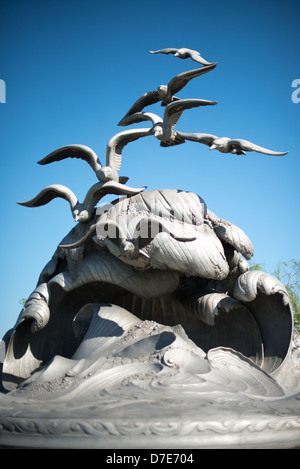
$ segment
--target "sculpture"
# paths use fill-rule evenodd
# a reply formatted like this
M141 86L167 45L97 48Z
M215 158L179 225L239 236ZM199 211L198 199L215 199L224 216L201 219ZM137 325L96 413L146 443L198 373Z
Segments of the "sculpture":
M141 112L130 115L122 120L118 125L127 125L147 120L152 121L153 126L152 131L153 135L160 141L160 146L171 146L185 143L185 139L178 132L174 130L175 126L185 109L189 109L195 107L218 104L215 102L199 99L183 99L170 103L166 106L163 119L155 114L147 112Z
M32 199L26 202L19 202L19 205L30 207L38 207L46 204L55 198L59 197L64 199L69 202L71 210L74 220L84 222L89 220L93 215L95 207L98 203L106 194L129 195L134 195L145 188L135 189L111 180L106 182L99 182L93 185L88 191L84 199L83 204L79 202L76 196L70 189L63 185L59 184L54 184L46 187L36 196Z
M130 115L134 114L143 110L147 106L155 103L161 101L161 106L164 106L180 99L174 95L184 88L190 80L196 77L206 73L210 71L215 68L217 64L215 63L210 65L196 69L187 71L177 75L171 79L168 85L160 85L156 91L148 92L139 98L133 105L124 117L119 123L119 125L123 125L123 120Z
M277 279L261 271L250 271L247 261L253 256L253 246L247 235L238 227L214 214L199 195L181 190L167 189L150 191L126 187L127 177L119 177L123 146L138 138L154 135L166 146L193 140L227 152L243 154L247 151L257 151L272 155L286 154L264 149L243 140L226 141L226 147L218 147L217 137L200 134L188 134L173 130L183 109L190 106L215 103L202 100L174 100L173 91L166 102L165 120L132 108L119 124L124 125L150 119L154 125L149 129L127 130L112 138L108 143L106 167L102 166L96 154L86 146L70 145L53 152L39 163L46 164L68 157L82 158L90 164L99 180L90 190L83 204L79 204L74 193L64 186L51 186L23 205L36 208L59 196L69 201L76 224L60 243L52 258L42 271L36 287L28 299L14 326L4 337L7 347L2 373L3 392L0 396L0 446L11 447L78 448L294 448L300 446L300 395L299 336L293 329L293 313L287 291ZM102 196L110 193L124 196L100 208L95 206ZM167 136L156 135L155 126L166 122L173 110ZM191 55L175 55L182 59Z
M52 152L40 161L39 164L43 165L51 163L55 161L60 161L66 158L71 157L79 158L85 160L93 169L99 181L109 181L111 180L122 183L126 183L129 178L119 177L118 173L121 166L122 156L122 150L127 144L145 136L150 135L149 129L135 129L122 132L112 137L108 142L106 154L106 166L103 167L94 151L88 147L81 145L68 145Z
M246 155L246 152L251 152L253 151L267 155L278 156L282 156L288 153L286 152L277 152L267 149L243 139L231 139L227 137L218 137L210 134L198 133L191 134L185 133L180 132L179 135L186 140L195 141L209 146L211 150L215 149L223 153L230 153L240 155Z
M204 59L203 59L198 51L193 50L186 48L178 48L180 49L172 48L167 48L156 51L150 51L150 53L155 54L159 53L166 54L173 54L175 58L176 57L183 59L190 58L198 63L202 64L203 65L209 65L211 64Z

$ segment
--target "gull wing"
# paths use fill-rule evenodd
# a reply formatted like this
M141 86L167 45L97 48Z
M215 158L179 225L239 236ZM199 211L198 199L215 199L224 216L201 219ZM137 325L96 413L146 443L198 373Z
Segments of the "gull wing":
M84 201L84 205L88 211L96 206L99 201L107 194L126 195L134 195L139 193L143 191L147 187L137 188L133 188L122 184L115 181L110 181L106 182L100 182L95 184L90 188L85 197Z
M178 51L181 56L180 58L188 58L188 57L197 62L202 64L203 65L207 65L211 64L204 59L203 59L198 51L186 48L182 48L178 49L174 48L165 48L160 50L154 51L150 51L150 53L155 54L159 53L168 54L176 54Z
M174 54L179 50L176 48L163 48L165 49L161 49L156 51L149 51L150 53L155 54L159 53L166 54Z
M175 126L182 114L184 110L196 107L208 105L214 105L218 103L215 101L211 101L200 99L181 99L183 100L176 101L167 105L165 109L164 118L164 122L166 122L173 127Z
M125 146L129 143L146 136L151 135L151 129L131 129L119 133L112 137L109 141L107 145L106 162L107 166L109 166L117 171L120 169L122 160L122 151Z
M206 145L211 146L214 140L218 138L217 136L211 134L201 133L192 133L176 132L185 139L190 141L194 141L200 143L202 143Z
M170 94L173 95L183 89L191 79L192 79L203 74L207 73L212 70L216 67L217 63L213 63L213 64L205 66L206 67L201 67L197 69L190 70L177 75L169 82L168 87L170 91Z
M87 241L91 239L96 233L96 224L92 224L89 229L81 239L70 244L66 245L61 244L59 247L65 249L73 249L81 246Z
M94 171L97 171L101 165L97 155L92 149L84 145L76 144L70 144L72 145L67 145L60 148L52 152L42 159L43 160L38 161L38 164L43 165L63 160L67 158L78 158L83 160L87 162L91 166Z
M250 142L246 140L240 139L232 139L229 144L231 149L231 150L249 152L253 151L264 154L274 156L281 156L286 154L289 152L276 152L257 145Z
M63 185L58 184L54 184L48 186L42 190L39 194L32 199L28 201L24 202L16 202L20 205L28 207L37 207L48 204L49 202L58 197L66 200L69 202L72 209L75 207L78 202L78 200L74 193L70 189Z
M189 55L193 61L200 63L203 65L209 65L210 63L203 58L198 51L188 49L186 50Z
M162 122L162 119L157 115L153 113L149 112L139 112L134 114L133 114L126 117L127 118L122 119L122 125L126 126L134 123L138 123L151 120L153 125L154 125L159 122Z
M157 91L151 91L153 92L148 92L141 96L133 105L129 110L126 115L122 118L118 124L119 126L126 125L123 122L127 117L133 114L137 113L141 111L147 106L157 103L160 99L159 95Z
M59 245L60 248L68 249L72 249L77 248L81 246L95 236L96 234L99 235L103 232L103 237L107 236L109 232L109 228L113 230L113 232L116 236L111 238L111 241L114 241L118 243L120 239L126 239L126 238L118 223L112 220L106 220L102 222L98 222L95 224L91 225L89 229L82 238L70 244L66 245Z

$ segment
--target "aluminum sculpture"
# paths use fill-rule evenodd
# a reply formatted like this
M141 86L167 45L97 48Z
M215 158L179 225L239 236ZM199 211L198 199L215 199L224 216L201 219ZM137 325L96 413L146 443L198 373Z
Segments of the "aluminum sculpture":
M154 53L171 53L176 57L195 60L204 66L177 76L165 89L146 94L136 102L121 120L119 125L131 125L137 122L150 121L150 128L123 130L108 142L106 166L102 166L94 151L83 145L66 145L41 160L39 164L49 164L69 157L81 158L91 166L98 180L81 204L69 188L59 185L48 186L32 199L20 204L30 207L39 207L58 197L68 200L76 225L59 244L52 258L42 271L36 287L28 299L14 326L4 337L7 347L2 373L3 392L0 396L0 447L87 448L295 448L300 446L300 339L293 327L293 312L287 291L277 279L263 272L250 270L247 261L253 256L253 246L247 235L238 227L214 214L201 197L193 193L174 189L150 190L125 186L128 178L119 176L124 146L139 138L156 136L164 147L182 144L189 140L208 145L211 149L243 155L249 150L271 155L284 155L240 139L229 139L201 133L187 134L175 129L182 112L190 107L217 104L206 100L182 100L174 95L191 79L213 70L217 64L204 61L197 52L186 49L163 49ZM142 109L158 101L165 107L164 119ZM106 193L122 196L99 210L96 205Z

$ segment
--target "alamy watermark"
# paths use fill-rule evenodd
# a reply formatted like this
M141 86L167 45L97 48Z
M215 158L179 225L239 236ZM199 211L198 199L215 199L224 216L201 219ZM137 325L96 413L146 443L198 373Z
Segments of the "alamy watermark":
M6 84L4 80L2 79L0 79L0 103L6 103Z
M300 79L294 79L291 86L296 89L292 92L291 98L293 103L299 103L300 101Z
M296 104L300 102L300 79L294 79L291 85L291 86L296 89L292 92L291 98L293 103L297 103ZM4 80L0 78L0 103L6 103L6 84Z
M96 210L98 221L94 227L99 238L103 239L108 238L112 239L117 238L126 238L128 234L131 239L143 238L144 239L153 238L160 233L165 232L178 239L189 241L195 238L195 234L191 225L196 224L199 231L203 228L203 214L205 213L206 207L202 201L199 201L198 213L193 213L193 210L180 205L175 200L172 205L163 207L159 205L155 199L151 200L147 200L147 204L136 207L129 208L128 204L122 204L122 201L126 202L127 196L121 196L119 199L120 205L113 203L108 203L98 206Z

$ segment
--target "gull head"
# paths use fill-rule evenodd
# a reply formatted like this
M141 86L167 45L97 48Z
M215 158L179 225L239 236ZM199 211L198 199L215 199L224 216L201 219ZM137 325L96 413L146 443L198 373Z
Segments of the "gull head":
M226 137L222 137L214 140L212 145L210 146L210 150L216 149L221 152L227 152L228 150L228 144L230 140L230 139Z
M152 131L154 136L159 139L163 136L164 130L162 125L160 124L162 123L157 123L159 124L155 124L155 126L154 126Z
M73 211L73 217L76 222L85 222L89 220L89 215L87 210L82 208L83 207L79 206Z
M135 247L132 241L127 240L120 243L120 247L121 251L125 258L130 259L134 257L135 253Z
M109 166L105 166L98 170L96 176L97 174L97 178L101 181L109 181L114 180L116 176L114 173L113 169Z
M168 87L165 85L161 85L159 86L158 86L157 90L158 94L161 99L165 98L165 95L166 97L168 91Z

